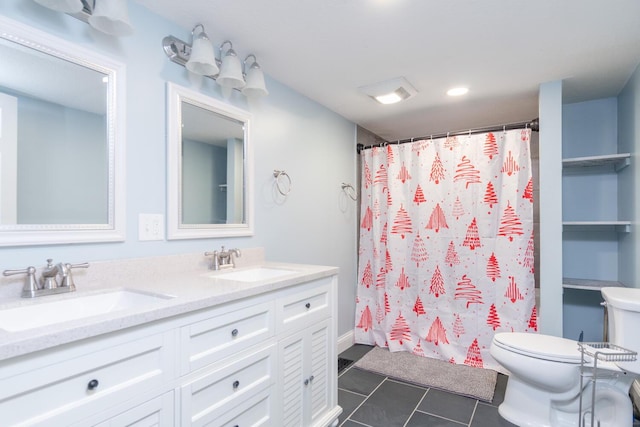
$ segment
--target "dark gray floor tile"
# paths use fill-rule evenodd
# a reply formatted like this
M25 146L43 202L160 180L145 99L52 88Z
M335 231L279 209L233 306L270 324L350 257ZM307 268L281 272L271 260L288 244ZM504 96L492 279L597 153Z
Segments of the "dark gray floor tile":
M424 426L433 427L460 427L468 425L464 424L431 415L419 412L415 412L409 421L406 425L406 427L426 427Z
M493 399L490 404L494 406L499 406L504 400L505 393L508 380L508 376L503 374L498 373L497 381Z
M338 388L365 395L369 395L386 377L374 373L358 369L351 367L340 375L338 382Z
M498 409L497 407L479 402L478 404L472 421L469 427L518 427L513 424L503 419L498 413Z
M425 393L424 389L392 381L385 380L367 400L351 415L350 419L375 427L402 427L409 418Z
M340 421L346 420L351 414L367 397L347 391L338 389L338 404L342 407L343 411L339 418Z
M372 349L373 349L373 346L366 345L362 344L354 344L353 346L341 353L340 353L338 357L343 358L350 360L356 361L358 360Z
M424 412L466 424L470 422L472 416L476 405L477 400L467 397L450 393L432 388L428 390L425 397L419 405L418 410Z

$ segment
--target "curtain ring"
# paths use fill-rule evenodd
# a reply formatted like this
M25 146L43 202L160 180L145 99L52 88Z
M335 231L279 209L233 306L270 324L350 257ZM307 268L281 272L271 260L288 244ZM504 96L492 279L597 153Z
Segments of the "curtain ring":
M273 174L276 180L276 186L278 191L281 195L286 196L290 193L292 186L292 182L290 177L283 169L282 171L278 170L274 170L274 174ZM286 177L288 181L287 186L288 187L285 192L282 187L282 183L280 179L282 176Z
M354 187L350 184L344 183L344 181L341 185L342 190L344 191L346 195L354 201L357 201L357 193Z

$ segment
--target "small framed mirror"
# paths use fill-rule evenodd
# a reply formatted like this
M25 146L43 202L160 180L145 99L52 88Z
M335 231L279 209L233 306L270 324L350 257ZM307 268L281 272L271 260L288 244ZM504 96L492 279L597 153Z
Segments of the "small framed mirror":
M252 216L252 166L250 152L250 114L242 110L192 90L167 82L168 187L167 230L168 239L184 239L241 236L253 235Z
M124 240L124 127L124 65L94 52L9 19L0 17L0 131L0 246L6 246L119 241Z

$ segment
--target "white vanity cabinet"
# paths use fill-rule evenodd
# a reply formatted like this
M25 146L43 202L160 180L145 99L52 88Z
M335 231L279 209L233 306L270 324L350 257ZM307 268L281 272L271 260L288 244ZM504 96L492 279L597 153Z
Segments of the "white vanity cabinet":
M333 275L288 286L279 286L227 302L60 346L0 361L0 425L43 426L91 426L108 427L141 426L268 426L325 427L335 422L342 409L337 404L337 365L336 308L337 276Z
M129 408L130 401L139 404L140 397L146 395L148 400L169 381L174 377L175 345L175 331L152 328L136 328L132 331L122 332L46 350L0 363L0 423L7 426L18 425L39 426L90 425L80 421L93 417L92 425L105 421Z
M325 426L331 423L342 411L337 405L337 351L334 296L335 292L335 281L328 278L315 281L299 287L277 301L279 341L278 350L278 378L279 413L282 417L277 424L283 427L306 426Z

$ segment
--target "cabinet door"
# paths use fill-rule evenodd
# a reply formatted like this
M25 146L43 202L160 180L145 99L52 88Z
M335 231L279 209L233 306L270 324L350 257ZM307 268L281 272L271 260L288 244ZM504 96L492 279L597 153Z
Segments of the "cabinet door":
M335 380L331 370L331 345L335 345L331 340L331 322L327 319L288 337L280 342L279 355L279 372L281 376L279 383L282 405L282 427L311 426L327 412L332 406L332 389L335 385Z
M84 422L77 425L78 426L96 425L96 427L172 427L174 424L174 405L173 392L168 392L163 395L135 407L108 420L98 424Z

